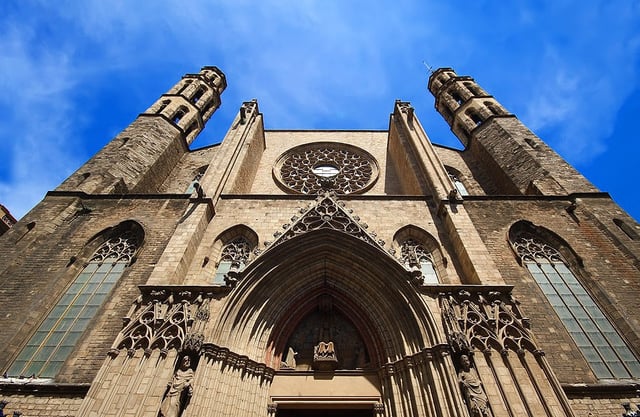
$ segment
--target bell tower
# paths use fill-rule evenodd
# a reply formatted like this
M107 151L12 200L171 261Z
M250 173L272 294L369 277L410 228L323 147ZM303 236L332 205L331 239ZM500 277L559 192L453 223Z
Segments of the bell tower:
M481 165L486 173L494 179L499 194L512 195L552 195L598 191L595 187L507 110L492 96L479 86L472 77L459 76L450 68L441 68L433 72L429 80L428 88L435 98L435 107L449 125L452 131L464 145L474 163Z
M155 193L168 176L183 154L189 151L188 147L204 128L206 123L221 104L220 96L227 86L225 76L216 66L205 66L196 74L187 74L100 151L59 186L55 191L80 191L90 194L102 194Z

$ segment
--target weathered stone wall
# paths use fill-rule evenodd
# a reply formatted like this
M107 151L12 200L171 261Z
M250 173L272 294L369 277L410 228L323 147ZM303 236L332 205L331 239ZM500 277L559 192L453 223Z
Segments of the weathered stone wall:
M5 416L10 416L15 411L20 411L24 417L74 417L83 400L83 396L79 394L48 393L42 393L36 390L32 393L14 394L0 394L0 399L4 400L9 402L3 411Z

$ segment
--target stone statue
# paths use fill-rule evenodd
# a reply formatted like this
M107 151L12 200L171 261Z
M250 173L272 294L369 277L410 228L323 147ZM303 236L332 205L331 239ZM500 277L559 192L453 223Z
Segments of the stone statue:
M472 417L492 417L488 403L488 399L482 387L481 382L475 369L471 367L471 363L469 357L463 354L460 358L460 364L461 368L457 375L469 410Z
M295 369L297 365L295 357L298 353L294 351L293 347L289 347L286 355L283 361L282 360L281 368L286 369Z
M192 396L192 388L191 383L195 372L191 368L191 362L189 356L184 356L180 364L179 368L175 373L172 379L168 384L168 390L166 395L161 404L159 416L162 417L178 417L183 406L182 396L185 391L187 396Z
M315 348L314 356L318 358L331 358L335 357L335 352L334 343L331 341L327 342L320 342Z
M314 369L324 371L332 371L336 369L338 365L338 360L336 355L335 346L333 340L328 342L320 342L314 347L313 364Z

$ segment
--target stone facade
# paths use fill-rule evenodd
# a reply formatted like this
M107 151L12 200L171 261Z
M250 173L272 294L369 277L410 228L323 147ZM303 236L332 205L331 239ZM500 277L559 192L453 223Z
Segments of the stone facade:
M409 102L394 102L388 131L299 131L265 130L257 101L244 102L221 144L193 150L188 147L220 104L227 79L217 67L204 67L199 73L187 75L0 238L0 291L5 301L0 338L0 398L8 402L3 412L19 410L26 416L344 416L606 416L624 412L621 402L640 403L640 321L635 313L640 292L640 226L537 137L469 77L460 77L447 67L433 72L428 85L439 111L466 147L460 151L432 144Z

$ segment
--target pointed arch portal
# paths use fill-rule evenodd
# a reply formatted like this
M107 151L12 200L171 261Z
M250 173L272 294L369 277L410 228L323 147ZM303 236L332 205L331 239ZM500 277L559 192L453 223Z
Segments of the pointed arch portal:
M419 408L461 408L454 399L457 388L454 369L448 356L446 344L427 302L410 282L409 272L391 255L371 242L346 233L327 228L315 230L295 236L269 248L246 267L236 286L229 295L211 338L230 350L276 370L273 382L265 393L269 402L278 403L278 415L287 415L289 409L373 409L382 406L394 411L393 415L420 415ZM329 370L317 366L315 352L320 342L334 343L337 365ZM451 395L436 397L432 386L440 386ZM289 348L297 352L300 362L292 366ZM444 398L449 398L448 404L438 404Z

